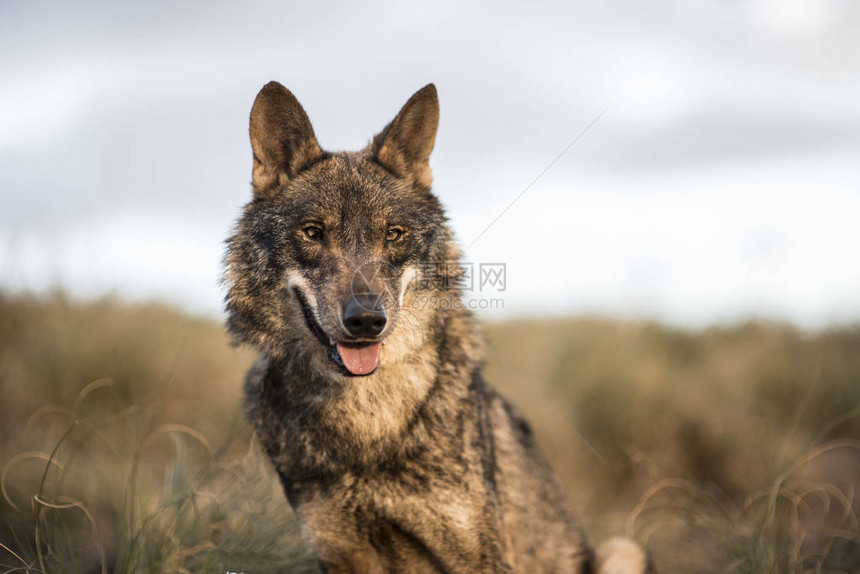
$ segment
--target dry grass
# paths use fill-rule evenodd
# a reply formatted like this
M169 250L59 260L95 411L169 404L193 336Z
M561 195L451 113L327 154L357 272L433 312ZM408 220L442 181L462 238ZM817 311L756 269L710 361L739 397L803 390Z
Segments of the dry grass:
M860 572L860 535L854 491L860 479L860 328L808 333L785 325L757 323L690 333L655 324L580 319L515 322L491 326L488 377L532 419L538 438L581 513L593 540L624 531L648 542L661 572ZM271 470L261 456L241 415L241 382L252 354L230 348L220 325L158 305L128 306L111 300L75 304L60 294L48 299L0 296L0 463L3 492L0 501L0 572L249 572L314 571L314 566Z

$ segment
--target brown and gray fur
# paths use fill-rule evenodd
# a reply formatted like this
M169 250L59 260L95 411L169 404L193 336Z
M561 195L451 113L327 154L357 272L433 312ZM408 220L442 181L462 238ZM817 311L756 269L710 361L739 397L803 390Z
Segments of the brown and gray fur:
M482 344L471 313L448 303L460 296L443 265L440 277L426 279L427 262L457 262L459 255L441 205L431 192L430 153L433 149L439 113L436 91L432 83L414 94L394 120L359 153L331 153L321 150L306 114L293 94L273 81L260 90L251 112L250 131L253 154L253 196L228 243L226 266L228 328L238 342L254 345L261 353L246 382L248 415L282 482L287 498L299 517L309 543L327 572L606 572L645 572L647 561L637 545L615 540L633 559L624 559L611 549L593 554L564 494L537 447L528 424L482 377ZM382 294L389 321L374 341L385 340L377 370L365 376L353 376L343 368L330 341L351 340L342 323L343 309L359 278L363 289ZM369 278L355 271L370 262L382 271Z

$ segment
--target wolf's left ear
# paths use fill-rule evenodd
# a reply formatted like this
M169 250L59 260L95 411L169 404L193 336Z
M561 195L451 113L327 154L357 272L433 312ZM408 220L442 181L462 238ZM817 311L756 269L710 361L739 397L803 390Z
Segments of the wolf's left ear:
M272 81L265 85L258 94L253 105L250 118L250 136L254 158L252 178L255 199L270 197L279 185L286 182L324 157L325 153L319 146L311 124L303 108L293 94L278 82Z
M429 164L429 158L434 146L439 117L439 106L436 88L433 84L428 84L410 98L393 121L380 133L373 138L371 147L374 159L380 164L397 175L409 179L414 183L424 187L430 187L432 180Z

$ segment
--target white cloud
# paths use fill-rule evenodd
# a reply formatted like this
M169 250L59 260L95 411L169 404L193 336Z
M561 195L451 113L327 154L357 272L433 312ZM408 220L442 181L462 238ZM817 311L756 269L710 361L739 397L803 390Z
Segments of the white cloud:
M55 68L48 71L28 68L16 71L6 69L0 99L0 153L9 148L31 148L38 145L44 145L60 135L74 123L76 117L93 99L96 73L90 66L80 62L73 62L67 67Z
M62 3L18 8L0 23L0 194L1 286L43 289L58 281L85 295L112 289L133 297L164 297L199 310L219 310L218 259L231 220L248 197L249 153L245 123L254 94L265 81L276 78L291 87L308 110L322 144L334 149L358 147L387 122L414 89L434 80L442 93L442 123L433 161L438 192L449 207L459 236L468 244L603 108L608 114L469 251L475 260L507 261L510 273L506 313L564 310L653 315L674 321L700 323L752 314L769 314L811 324L860 318L857 266L848 249L860 242L850 218L860 211L856 159L860 144L860 54L856 32L858 10L836 0L683 5L619 0L600 4L543 3L531 6L447 3L435 8L385 4L328 7L211 3L167 9L159 5L72 6Z
M178 214L171 216L163 212L141 211L128 214L107 214L73 222L51 229L34 229L14 234L0 234L0 266L6 270L3 283L10 288L40 291L58 285L67 286L76 295L94 297L110 292L135 299L157 298L176 303L197 312L216 313L220 310L221 293L218 285L223 242L229 229L196 222Z

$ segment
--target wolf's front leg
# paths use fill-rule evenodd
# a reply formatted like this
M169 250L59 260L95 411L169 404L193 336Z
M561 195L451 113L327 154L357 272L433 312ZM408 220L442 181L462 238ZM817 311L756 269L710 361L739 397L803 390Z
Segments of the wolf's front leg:
M390 572L384 566L378 553L370 547L362 548L355 547L349 548L341 547L336 549L328 546L315 546L315 550L319 558L322 569L326 574L386 574Z
M310 535L310 542L322 565L325 572L332 574L394 574L404 572L419 574L457 574L465 572L479 574L509 574L513 571L504 561L497 546L491 541L480 547L472 548L467 552L454 545L436 545L394 524L384 522L371 526L371 538L360 541L349 534L329 537L317 530Z
M397 500L397 504L381 508L363 504L348 506L331 506L331 499L317 498L299 506L298 513L302 520L304 532L313 550L320 560L326 572L340 574L449 573L495 574L512 572L505 560L503 547L497 530L483 520L487 518L480 513L473 520L462 521L462 512L455 516L448 514L444 506L406 499Z

